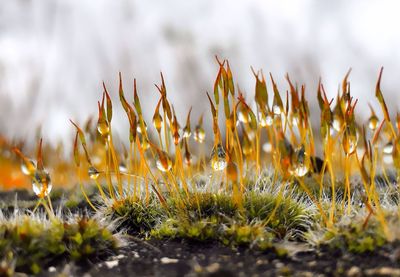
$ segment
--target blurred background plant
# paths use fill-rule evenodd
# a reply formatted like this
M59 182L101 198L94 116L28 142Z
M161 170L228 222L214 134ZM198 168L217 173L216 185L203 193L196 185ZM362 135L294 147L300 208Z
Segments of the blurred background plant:
M110 86L109 91L115 91L117 84L117 72L121 71L125 77L125 86L130 87L133 76L140 80L139 90L145 93L144 111L149 110L157 99L157 94L153 92L153 84L158 78L160 70L167 73L166 82L179 119L185 117L188 107L197 104L191 115L196 118L209 107L203 96L204 90L212 91L211 85L215 76L214 54L229 59L238 83L245 92L251 92L253 88L253 78L248 66L273 72L278 85L283 84L286 71L297 82L306 84L309 95L316 91L319 75L322 77L329 98L336 96L338 83L348 68L352 67L352 94L360 100L359 106L366 106L367 95L372 95L378 67L384 65L388 73L385 79L385 97L390 100L395 100L395 94L400 82L395 73L400 71L400 54L397 50L400 45L398 7L397 1L336 1L332 3L313 0L297 1L264 1L260 0L240 1L193 1L186 3L179 1L97 1L96 5L89 1L46 0L42 1L22 0L9 1L3 0L0 9L0 132L11 138L17 136L33 144L37 141L32 136L40 123L45 131L44 140L55 145L60 138L70 147L71 130L68 126L68 118L73 118L82 123L89 114L96 115L96 107L91 104L98 99L102 79ZM127 122L116 115L113 126L123 137L127 131ZM390 111L397 108L397 101L388 101ZM368 109L360 109L357 115L369 116ZM115 109L115 114L122 114L123 109ZM144 113L148 122L152 113ZM211 128L211 122L205 122L206 128ZM311 106L317 104L311 96ZM317 115L316 109L310 109Z

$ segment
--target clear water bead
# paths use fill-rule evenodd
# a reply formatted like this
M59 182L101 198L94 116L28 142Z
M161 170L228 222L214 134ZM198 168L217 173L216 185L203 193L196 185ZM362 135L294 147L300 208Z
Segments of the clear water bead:
M100 173L94 166L90 166L88 170L88 174L91 179L95 180L99 177Z
M30 176L31 176L35 173L36 169L36 167L35 163L31 160L27 161L24 161L21 165L21 169L23 173L24 174Z
M52 188L51 179L49 174L44 170L37 170L34 174L33 178L32 187L34 192L38 197L43 198L47 196L51 192Z
M170 158L168 156L164 151L160 151L158 154L158 157L156 161L156 165L159 170L163 172L167 172L171 170L172 166L172 162Z
M194 140L199 143L203 143L205 139L206 135L204 129L200 126L196 126L194 134Z
M226 154L224 149L221 143L218 144L213 147L213 149L211 155L211 165L214 171L220 171L225 169L227 165L226 158Z

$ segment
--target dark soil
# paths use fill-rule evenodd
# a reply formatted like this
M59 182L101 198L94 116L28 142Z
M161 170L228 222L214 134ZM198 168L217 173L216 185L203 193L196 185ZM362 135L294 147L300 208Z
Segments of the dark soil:
M288 245L293 251L289 256L280 258L270 252L258 252L245 248L234 249L223 246L217 243L206 243L170 240L171 241L148 241L144 242L134 241L128 246L120 250L118 255L110 257L106 260L81 265L73 264L66 264L60 265L55 268L49 268L43 276L55 276L62 272L68 275L81 276L108 276L112 277L123 276L250 276L400 276L400 266L399 262L400 246L387 246L373 253L358 255L346 254L339 251L331 251L327 249L313 250L303 244L295 243Z

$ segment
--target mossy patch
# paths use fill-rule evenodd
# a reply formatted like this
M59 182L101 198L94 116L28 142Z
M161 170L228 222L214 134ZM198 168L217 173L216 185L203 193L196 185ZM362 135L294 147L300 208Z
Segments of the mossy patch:
M118 245L118 240L109 229L95 219L88 219L84 217L75 217L65 220L60 217L54 217L48 220L45 216L27 215L18 215L8 218L0 215L0 251L1 255L0 260L7 261L9 266L19 271L29 272L36 274L40 272L42 268L60 259L64 258L68 260L83 261L114 252Z
M306 230L314 215L313 209L309 209L309 203L306 198L302 198L290 191L285 186L279 199L276 195L276 191L272 189L262 189L245 192L242 206L235 204L230 194L224 193L201 192L191 193L189 197L168 197L164 207L155 198L151 198L149 202L129 200L127 199L119 202L111 201L99 212L118 222L119 228L131 234L147 238L152 237L160 239L185 239L195 241L217 241L225 245L234 246L243 246L261 250L276 248L274 242L283 238L294 239L299 238L298 234Z

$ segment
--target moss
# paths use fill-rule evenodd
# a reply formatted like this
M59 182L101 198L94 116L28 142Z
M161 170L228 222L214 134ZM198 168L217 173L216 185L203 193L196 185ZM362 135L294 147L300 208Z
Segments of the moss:
M237 212L237 208L235 204L234 204L230 195L222 193L220 194L203 192L205 193L192 193L187 199L184 204L184 207L179 206L178 199L170 198L168 203L173 213L177 214L184 213L193 220L215 216L222 214L231 217L235 216Z
M160 222L162 217L166 217L165 216L166 211L157 203L155 199L151 199L147 205L144 201L139 201L131 199L123 199L125 200L111 202L111 204L107 207L105 211L105 215L111 217L112 220L117 220L119 225L118 229L123 229L131 234L138 235L144 235L154 228L156 224Z
M263 225L257 224L233 224L225 229L222 234L223 242L224 244L231 245L246 246L250 245L255 248L259 250L266 250L272 248L273 245L272 242L275 237L272 233L266 231Z
M119 223L119 228L133 234L148 237L148 235L158 238L181 238L198 241L215 240L227 245L241 245L252 246L262 249L267 249L271 247L271 238L282 238L303 232L306 228L312 216L311 212L307 208L306 202L292 193L285 192L279 202L274 191L265 189L256 191L253 187L253 190L245 193L242 206L238 207L234 202L231 195L224 193L217 193L205 192L191 193L189 197L180 198L176 196L167 198L166 207L164 207L154 198L147 204L142 201L135 201L128 199L110 202L102 212Z
M199 241L213 240L218 239L218 220L215 216L210 218L204 218L200 220L194 221L181 221L177 219L169 219L159 224L156 228L151 231L152 236L160 239L165 238L183 238L192 240Z
M378 248L384 245L387 241L381 226L375 219L370 221L369 225L364 229L362 222L357 221L350 221L345 224L340 224L334 228L326 231L323 235L321 245L326 245L331 248L340 249L344 251L348 251L354 253L358 253L373 252Z
M14 256L16 260L15 266L17 270L28 271L34 274L39 273L43 267L63 257L77 261L84 261L92 258L101 256L116 250L118 243L117 239L110 230L98 223L95 219L77 218L73 220L66 221L58 217L53 218L51 220L39 217L26 215L8 219L2 218L0 225L0 251L3 261L8 256Z
M282 238L290 232L300 232L305 231L309 221L313 214L308 210L306 205L302 201L298 201L298 197L285 195L280 201L277 200L277 196L271 193L263 193L251 192L246 194L244 203L245 215L248 221L257 220L268 220L272 214L273 210L276 208L274 215L268 223L267 227L271 228L278 236Z

